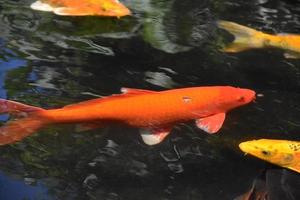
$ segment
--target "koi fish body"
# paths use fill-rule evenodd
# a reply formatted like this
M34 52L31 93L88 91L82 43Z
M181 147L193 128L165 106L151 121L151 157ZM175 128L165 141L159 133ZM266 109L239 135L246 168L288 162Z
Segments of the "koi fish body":
M30 5L32 9L37 10L49 12L53 12L58 15L73 16L79 16L94 15L112 17L120 17L132 14L131 13L130 10L122 4L117 0L39 0Z
M0 113L16 113L20 115L28 115L25 118L9 122L4 126L0 128L0 144L5 144L20 140L41 128L49 124L60 124L73 123L80 124L79 130L85 130L97 128L116 123L141 128L141 136L146 144L153 145L162 141L170 132L173 126L179 123L191 120L196 120L196 125L201 129L209 133L216 133L221 127L225 119L226 112L234 108L251 102L255 97L255 92L248 89L243 89L226 86L217 86L213 87L197 87L168 90L159 92L147 90L124 88L122 90L123 94L115 95L86 101L66 106L62 108L46 110L30 106L7 100L0 100Z
M239 144L240 149L243 151L268 162L270 162L276 165L290 169L300 173L300 142L294 141L283 140L265 139L259 139L261 140L256 140L243 142Z
M243 51L256 48L279 48L285 51L284 56L287 58L292 58L296 59L300 58L300 35L283 33L275 35L269 34L259 31L253 29L233 22L226 21L218 21L218 26L234 35L235 40L222 50L225 52L229 52L234 53Z

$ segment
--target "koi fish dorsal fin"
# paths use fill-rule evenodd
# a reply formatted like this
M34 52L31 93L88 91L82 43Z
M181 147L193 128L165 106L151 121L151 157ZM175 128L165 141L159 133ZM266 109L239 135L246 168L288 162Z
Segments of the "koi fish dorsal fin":
M110 101L114 99L126 98L138 95L154 93L158 93L155 91L139 89L125 88L121 88L121 94L115 94L108 96L100 97L102 98L93 99L81 102L68 105L67 105L62 108L73 108L85 106L102 103L106 101Z
M222 126L225 119L226 114L224 113L220 113L211 116L199 119L196 120L196 123L197 127L203 130L208 133L213 134L217 132Z
M131 94L135 95L144 94L157 93L157 91L155 91L140 89L130 88L122 87L121 90L122 93L125 94Z
M161 129L142 129L141 132L141 136L146 145L154 145L158 144L164 140L164 138L168 136L171 130L171 128L165 128Z

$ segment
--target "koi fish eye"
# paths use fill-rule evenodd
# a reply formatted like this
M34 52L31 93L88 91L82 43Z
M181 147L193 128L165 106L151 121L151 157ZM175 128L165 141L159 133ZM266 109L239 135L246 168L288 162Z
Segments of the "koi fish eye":
M245 101L245 97L243 96L239 96L237 99L237 101L241 102Z
M265 156L271 156L271 152L270 151L262 150L261 153Z

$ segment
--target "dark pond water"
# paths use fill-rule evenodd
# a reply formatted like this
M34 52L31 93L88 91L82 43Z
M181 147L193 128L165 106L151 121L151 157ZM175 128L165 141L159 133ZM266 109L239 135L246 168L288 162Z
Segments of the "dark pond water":
M218 49L233 38L217 28L215 23L219 18L236 22L271 33L279 33L283 32L300 33L300 2L295 0L255 0L251 1L239 0L224 1L220 0L130 0L122 1L133 11L133 16L120 19L114 19L91 17L62 17L47 13L33 11L29 7L31 0L0 0L0 97L14 100L46 108L60 107L71 103L106 95L118 93L121 87L129 87L153 90L206 85L229 85L250 88L264 95L252 104L230 112L219 134L211 136L196 128L193 123L178 125L164 142L156 146L149 147L142 142L136 129L125 129L121 127L110 127L82 133L76 133L73 126L52 126L18 143L0 148L0 200L43 199L60 199L151 200L155 199L172 200L199 200L232 199L249 190L254 179L264 170L270 171L272 179L272 199L299 199L300 176L293 172L280 169L254 158L242 155L237 146L241 141L260 138L282 138L300 141L300 60L288 60L283 57L282 51L274 49L254 50L236 54L221 53ZM284 178L272 176L274 170ZM5 122L8 116L2 116L1 120Z

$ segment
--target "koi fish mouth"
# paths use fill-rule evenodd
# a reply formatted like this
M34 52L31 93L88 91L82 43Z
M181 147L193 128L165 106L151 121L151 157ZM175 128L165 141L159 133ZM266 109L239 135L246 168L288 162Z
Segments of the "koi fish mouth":
M250 150L254 147L248 142L243 142L239 144L239 148L246 154L247 154L252 151Z
M242 98L245 103L249 103L256 100L256 92L252 90L248 89L241 89L242 91L242 97L244 98Z

